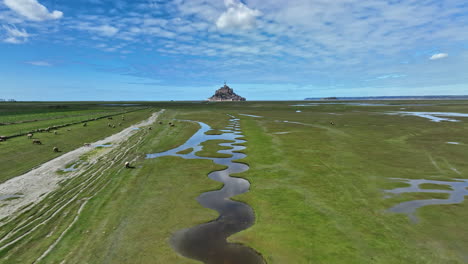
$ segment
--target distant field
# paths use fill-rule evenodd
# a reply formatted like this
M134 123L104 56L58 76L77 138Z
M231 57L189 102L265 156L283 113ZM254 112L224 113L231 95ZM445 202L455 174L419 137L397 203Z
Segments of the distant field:
M221 168L208 160L186 160L176 157L145 159L146 154L164 151L182 145L199 127L195 124L179 120L194 120L207 123L218 132L228 125L228 113L239 117L244 137L247 157L241 161L249 164L250 170L238 175L251 181L250 191L235 198L248 204L255 210L256 223L250 228L232 236L229 240L245 244L260 252L268 263L466 263L468 259L468 223L468 201L455 204L426 206L416 210L417 222L412 222L407 215L388 212L389 208L402 202L427 199L447 199L449 194L421 192L390 196L384 191L407 186L394 178L451 181L468 178L468 117L453 117L460 122L434 122L422 117L386 114L399 111L468 113L468 103L464 101L392 101L390 106L381 100L374 105L329 104L305 106L292 106L303 102L192 103L188 102L145 103L155 109L167 109L151 130L142 129L126 143L91 167L84 167L78 176L63 183L62 187L26 212L12 219L0 229L0 248L30 230L28 235L0 251L0 263L31 263L40 258L41 263L117 263L197 263L175 253L167 242L173 232L215 219L216 213L200 206L195 199L200 193L220 188L220 184L207 178L208 173ZM37 164L54 157L51 147L55 145L63 146L66 151L110 133L106 120L90 123L90 131L78 125L62 135L40 134L46 146L34 146L24 137L0 143L0 169L8 179L31 167L30 158ZM204 144L203 156L219 156L215 151L223 149L213 141ZM128 125L149 115L150 109L132 113ZM447 186L426 184L420 187L426 190L451 191ZM123 161L134 160L135 169L123 169ZM53 205L62 205L74 197L73 202L61 209ZM56 245L44 257L39 258L56 241ZM93 184L83 185L87 179L94 179ZM175 122L175 127L168 126L167 122Z
M26 171L66 152L81 146L85 143L89 143L113 134L128 126L148 117L154 109L145 109L125 114L125 120L121 120L120 115L112 120L103 119L89 122L85 128L82 124L74 125L58 129L56 136L53 132L34 133L33 139L39 139L44 144L40 145L33 145L31 140L24 136L10 139L5 142L0 142L0 167L2 172L0 175L0 182L2 182L26 172ZM136 110L135 108L124 109L121 108L117 109L107 109L106 113L98 112L90 114L85 109L83 115L28 123L0 126L0 135L9 135L27 132L39 128L43 128L80 121L105 115L120 113ZM58 147L61 152L57 153L52 151L52 147ZM116 128L108 127L109 122L116 126Z

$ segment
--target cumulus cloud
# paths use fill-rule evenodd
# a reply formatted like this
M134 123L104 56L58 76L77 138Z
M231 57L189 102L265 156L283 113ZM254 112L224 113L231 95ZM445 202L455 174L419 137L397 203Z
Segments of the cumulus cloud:
M51 12L44 6L36 0L4 0L5 5L14 11L30 20L37 21L60 19L64 14L60 11L55 10Z
M448 57L448 54L446 53L439 53L432 55L430 58L430 60L435 60L442 59Z
M26 42L30 36L30 34L26 32L27 31L23 29L19 29L13 26L3 26L4 29L6 33L6 37L3 41L7 43L16 44L20 44Z
M217 28L222 29L220 30L239 29L244 30L254 28L256 25L256 17L261 15L261 12L255 9L251 9L244 4L236 0L225 0L225 5L228 9L217 19L216 24Z
M52 64L46 61L28 61L24 63L36 66L40 66L45 67L52 66Z

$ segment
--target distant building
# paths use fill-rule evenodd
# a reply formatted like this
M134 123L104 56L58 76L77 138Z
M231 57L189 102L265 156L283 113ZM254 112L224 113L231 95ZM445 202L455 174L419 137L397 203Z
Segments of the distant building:
M217 90L213 96L207 99L209 101L246 101L246 98L240 96L235 93L234 93L233 89L226 85L226 83L225 82L224 86Z

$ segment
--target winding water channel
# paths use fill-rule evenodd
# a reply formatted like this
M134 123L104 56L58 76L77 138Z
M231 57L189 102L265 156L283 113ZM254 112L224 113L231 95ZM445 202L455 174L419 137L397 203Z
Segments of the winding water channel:
M250 186L249 182L242 178L230 177L230 174L243 172L249 169L248 165L232 161L246 157L245 154L236 152L246 147L235 145L246 141L237 138L242 137L239 122L234 116L230 116L230 124L223 130L221 135L207 135L204 133L212 129L205 123L197 122L201 127L196 133L181 146L161 153L148 154L146 158L155 158L163 156L177 156L187 159L206 159L211 160L218 164L228 166L223 170L211 172L207 177L224 184L222 189L204 193L197 197L197 201L203 206L217 211L220 215L216 220L193 227L178 231L171 237L171 245L178 253L186 257L198 260L208 264L221 264L225 263L236 264L256 264L265 263L261 255L254 250L244 245L236 243L228 243L226 240L229 236L248 228L254 224L255 216L252 208L247 204L231 200L228 198L247 192ZM222 146L232 147L229 149L217 152L233 155L228 158L220 158L200 157L194 154L203 148L202 143L209 140L228 140L232 142L218 144ZM189 154L178 154L178 152L193 148Z

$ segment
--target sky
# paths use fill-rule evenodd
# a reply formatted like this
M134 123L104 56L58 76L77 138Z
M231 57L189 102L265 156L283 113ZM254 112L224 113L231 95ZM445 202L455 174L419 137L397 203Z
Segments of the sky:
M452 0L223 0L10 0L0 0L0 98L27 100L203 100L211 96L225 81L235 92L249 100L301 100L307 97L355 96L438 95L468 95L468 1Z

